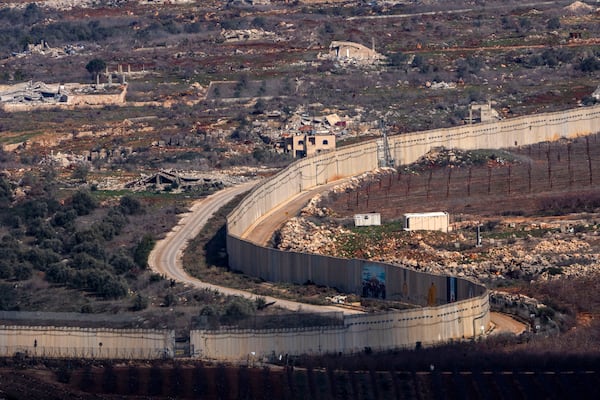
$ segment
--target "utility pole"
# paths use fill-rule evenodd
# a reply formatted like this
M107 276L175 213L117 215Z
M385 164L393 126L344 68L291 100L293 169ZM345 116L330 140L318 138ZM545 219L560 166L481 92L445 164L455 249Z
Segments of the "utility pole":
M394 161L392 158L387 135L387 131L383 120L380 120L380 128L382 133L383 151L383 159L384 157L383 163L385 167L393 167L394 165Z

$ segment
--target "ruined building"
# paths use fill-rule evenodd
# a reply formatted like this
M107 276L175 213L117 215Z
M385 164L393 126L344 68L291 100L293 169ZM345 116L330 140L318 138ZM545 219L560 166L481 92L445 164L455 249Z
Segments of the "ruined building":
M47 84L43 82L34 82L30 81L13 85L0 85L0 109L8 112L17 111L26 111L58 107L102 106L107 105L124 104L128 85L114 84L88 85L75 83L59 84Z
M332 133L321 134L306 130L306 131L301 130L300 132L282 137L279 146L283 152L290 153L296 158L308 157L325 151L334 150L336 145L336 136Z
M492 107L493 104L491 100L486 103L482 104L471 104L469 108L469 115L467 123L482 122L484 123L487 122L497 121L502 119L498 112L494 109Z
M381 54L377 53L374 48L370 49L367 47L357 43L345 41L334 41L330 44L329 51L330 49L329 55L337 60L349 61L353 61L361 63L374 63L384 58Z

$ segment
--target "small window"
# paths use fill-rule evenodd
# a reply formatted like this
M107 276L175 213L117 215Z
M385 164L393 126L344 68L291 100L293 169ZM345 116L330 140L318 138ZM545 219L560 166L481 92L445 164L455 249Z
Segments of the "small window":
M309 137L309 143L313 145L315 145L316 141L317 140L313 137Z
M328 145L329 144L327 139L324 139L322 143L324 145Z
M301 141L298 141L299 146L300 145L304 145L304 141L303 140L299 140Z

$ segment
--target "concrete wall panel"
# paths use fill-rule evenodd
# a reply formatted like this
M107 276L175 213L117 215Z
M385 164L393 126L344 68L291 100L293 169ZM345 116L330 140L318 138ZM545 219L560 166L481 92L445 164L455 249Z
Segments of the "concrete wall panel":
M106 329L65 327L23 326L0 326L0 356L12 356L18 352L34 356L64 358L159 359L172 357L174 353L174 332L165 330L119 329Z
M197 357L219 360L238 361L263 360L288 355L337 353L351 354L361 352L368 348L376 351L394 348L413 348L419 343L424 346L440 342L449 337L457 339L468 339L482 334L481 326L487 327L489 323L489 302L487 293L478 297L444 306L420 308L399 312L345 316L343 327L321 327L298 329L207 331L195 330L191 331L190 340Z
M255 357L266 357L275 354L295 354L332 352L357 353L368 347L375 350L415 346L418 341L424 345L480 335L490 322L487 289L469 280L427 274L396 266L360 260L349 260L263 248L240 238L243 233L263 215L296 194L315 186L375 169L378 165L377 141L371 141L298 161L253 190L227 218L227 243L231 267L269 280L302 283L309 281L337 287L343 291L362 294L362 272L365 265L378 265L385 270L386 297L414 304L421 307L390 313L344 316L344 327L336 327L280 331L191 331L191 341L198 355L224 360L246 360L254 351ZM462 126L390 137L390 147L396 165L411 163L433 148L441 146L467 149L512 147L591 134L600 131L600 106L595 106L505 120L493 123ZM174 356L174 331L101 329L54 327L0 326L0 356L12 356L18 352L47 357L112 358L125 359L154 359Z
M268 211L302 191L338 179L370 171L378 167L377 141L373 140L295 162L283 171L254 190L228 217L228 251L231 268L269 280L303 283L307 280L336 287L344 291L361 294L363 267L367 264L380 264L360 260L345 260L308 254L284 252L261 247L240 238L247 229ZM380 349L410 345L417 342L432 343L475 335L489 325L489 309L485 287L465 279L437 276L406 269L399 266L381 264L385 271L386 297L423 306L438 306L400 312L394 323L390 313L382 317L362 316L356 318L391 318L387 325L380 321L357 320L357 324L349 326L342 339L344 351L359 351L367 346ZM388 137L395 165L410 164L435 147L458 148L468 150L484 148L505 148L586 135L600 131L600 106L573 109L561 112L514 118L491 123L468 125ZM218 333L201 333L212 343L223 340ZM286 341L285 336L271 335L271 339ZM302 349L313 351L315 342ZM234 351L228 353L232 358L240 355ZM208 355L217 351L206 349ZM436 309L435 315L426 310ZM328 335L319 335L324 340ZM329 349L338 348L332 344Z
M600 124L600 106L573 109L560 112L515 118L489 123L477 124L412 133L389 137L392 156L395 160L397 165L409 164L415 161L421 156L433 148L443 146L447 148L459 148L467 150L486 148L505 148L532 144L545 141L553 141L562 138L570 138L587 135L598 132Z

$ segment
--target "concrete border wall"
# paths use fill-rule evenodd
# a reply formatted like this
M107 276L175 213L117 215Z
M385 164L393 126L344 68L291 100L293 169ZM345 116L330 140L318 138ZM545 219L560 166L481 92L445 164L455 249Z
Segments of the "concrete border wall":
M335 287L346 292L361 294L361 272L367 261L361 260L347 260L311 254L288 252L262 247L241 238L245 231L271 210L301 192L316 186L376 169L379 158L376 140L366 142L297 161L253 190L227 217L227 246L230 266L236 270L271 281L302 283L309 281ZM370 330L343 330L344 340L362 344L369 343L372 349L382 349L408 345L414 342L432 343L472 336L482 333L478 327L489 325L489 307L487 290L482 286L465 279L431 275L388 264L370 263L382 266L386 276L386 298L402 300L419 305L444 304L436 308L439 312L435 317L456 315L457 308L464 311L455 319L462 328L454 329L430 316L409 317L415 311L403 311L397 321L408 319L412 324L392 324L386 328L392 336L406 338L402 340L374 337ZM395 166L411 163L435 147L468 149L491 148L506 148L591 134L600 131L600 105L538 115L521 117L494 122L405 134L388 138ZM263 333L256 331L236 334L237 345L227 341L231 334L215 332L193 333L194 337L201 336L206 344L205 348L196 347L197 351L215 358L227 357L240 358L253 346L255 353L266 354L280 340L293 348L292 339L285 339L289 333ZM328 335L311 331L309 344L302 345L303 351L312 351L316 348L323 352L336 351L355 351L361 346L355 345L326 344ZM355 316L357 325L369 324L370 315ZM393 322L396 313L388 313L383 316ZM470 313L466 310L477 310L482 312ZM436 288L432 297L431 286ZM253 335L260 339L249 339Z
M242 245L244 232L272 209L304 190L342 178L351 176L373 170L378 167L377 140L346 147L327 153L297 161L253 190L227 217L227 243L230 266L234 269L270 280L280 280L277 276L288 277L296 272L297 266L311 265L308 257L294 265L271 259L273 253L267 254L262 249ZM600 130L600 106L573 109L560 112L515 118L490 123L469 125L393 136L389 138L392 155L396 165L410 164L433 148L443 146L447 148L475 149L482 148L506 148L566 138L588 135ZM329 285L329 282L319 282L315 282Z
M489 325L489 301L487 293L470 300L443 306L412 309L407 311L347 316L344 319L344 326L322 327L298 329L248 330L227 330L217 331L193 330L189 333L193 356L217 360L241 361L246 360L262 360L266 361L270 358L277 358L281 355L290 355L336 353L352 354L361 352L368 348L375 351L397 348L414 348L419 343L424 346L431 345L450 338L465 339L481 333Z
M261 358L279 354L316 354L332 352L354 353L369 348L376 350L416 346L417 342L425 345L480 335L490 323L488 290L468 280L422 273L398 266L355 259L350 260L302 253L285 252L260 246L240 238L247 229L272 209L304 190L342 178L360 174L378 168L377 144L375 140L298 161L252 191L227 218L227 244L231 268L269 280L303 283L308 280L337 287L344 291L361 294L364 266L373 267L385 272L386 298L409 302L422 307L387 313L344 316L344 326L264 331L190 331L194 356L225 360L245 360L254 352L254 357ZM389 138L395 165L411 163L434 147L470 149L511 147L591 134L600 131L600 105L495 122L413 133ZM0 356L13 356L17 353L53 358L157 359L174 357L174 330L108 329L33 326L0 326Z
M18 353L34 356L52 358L84 358L107 359L160 359L173 357L175 339L173 330L115 329L107 329L68 327L22 326L0 326L0 356L11 357Z
M435 147L457 148L464 149L505 148L542 142L588 135L600 131L600 106L594 106L568 110L560 112L521 117L489 123L477 124L398 135L389 137L390 149L396 166L410 164ZM373 170L378 167L377 140L341 148L333 151L297 161L258 187L229 215L227 224L229 236L239 237L255 222L273 208L302 191L321 184Z
M532 144L547 141L553 141L563 138L572 138L588 135L600 131L600 105L591 107L583 107L559 112L542 114L502 120L496 122L467 125L445 129L439 129L412 133L389 137L391 154L397 165L410 164L435 147L458 148L466 150L480 149L507 148Z
M335 287L343 292L363 295L363 271L366 266L378 266L385 275L386 299L400 301L422 306L446 304L449 300L448 291L449 277L421 272L395 265L359 259L346 259L312 254L291 252L270 248L265 248L248 241L240 240L233 240L228 243L228 252L238 252L246 255L249 259L260 258L260 262L251 264L243 271L248 275L260 277L268 281L285 282L303 284L309 281ZM482 286L465 279L457 279L452 283L456 285L452 301L459 301L482 295L487 290Z

